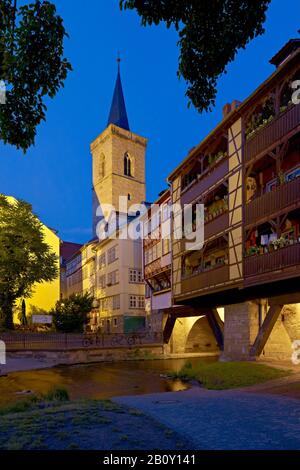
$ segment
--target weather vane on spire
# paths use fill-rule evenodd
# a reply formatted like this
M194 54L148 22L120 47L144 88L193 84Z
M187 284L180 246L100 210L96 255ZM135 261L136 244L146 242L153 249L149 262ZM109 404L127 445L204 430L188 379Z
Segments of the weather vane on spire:
M121 59L120 55L120 51L118 51L117 56L117 61L119 70L120 68Z

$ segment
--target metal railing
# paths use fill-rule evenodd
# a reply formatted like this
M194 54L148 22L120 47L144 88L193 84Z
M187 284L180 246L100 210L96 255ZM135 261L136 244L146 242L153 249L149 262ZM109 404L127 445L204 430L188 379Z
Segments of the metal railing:
M95 349L124 348L145 346L148 345L161 345L163 341L162 333L145 331L143 332L128 334L79 334L47 333L36 333L10 332L0 333L0 340L4 341L7 351L24 350L58 350Z

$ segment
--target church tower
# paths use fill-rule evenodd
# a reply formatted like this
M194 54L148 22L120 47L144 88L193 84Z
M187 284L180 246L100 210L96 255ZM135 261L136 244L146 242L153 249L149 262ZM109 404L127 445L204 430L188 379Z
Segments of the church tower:
M120 59L118 59L118 70L111 108L106 129L91 143L91 150L93 163L92 167L93 177L93 235L96 236L96 228L97 224L101 219L101 212L98 208L104 204L111 204L118 212L119 208L119 196L125 196L128 201L128 207L133 204L138 204L145 201L145 155L147 143L146 139L130 131L123 91L120 73Z

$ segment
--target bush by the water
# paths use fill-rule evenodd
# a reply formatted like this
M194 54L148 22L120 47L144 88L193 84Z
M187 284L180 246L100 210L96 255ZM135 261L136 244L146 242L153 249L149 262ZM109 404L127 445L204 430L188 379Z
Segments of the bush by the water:
M57 331L60 331L66 333L78 332L79 333L83 332L85 326L88 322L88 315L92 309L93 297L88 294L72 294L69 298L60 300L56 304L55 309L50 312L53 316L53 320Z

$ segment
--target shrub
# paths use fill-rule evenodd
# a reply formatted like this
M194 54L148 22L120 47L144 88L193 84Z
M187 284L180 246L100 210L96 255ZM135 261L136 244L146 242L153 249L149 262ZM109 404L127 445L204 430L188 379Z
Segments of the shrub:
M80 295L82 294L73 294L67 299L63 299L58 301L54 310L49 313L53 316L53 321L56 328L59 331L67 333L76 332L83 332L84 328L88 321L88 315L92 309L93 297L88 294Z

